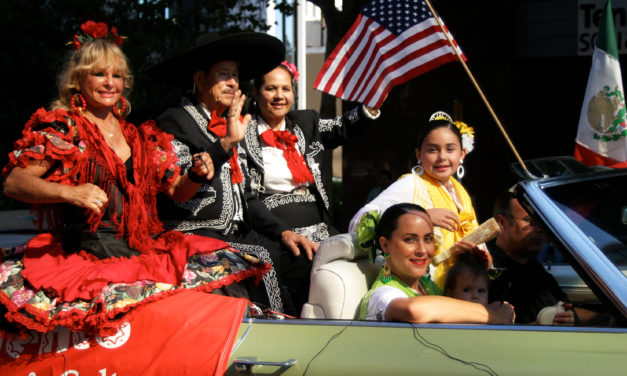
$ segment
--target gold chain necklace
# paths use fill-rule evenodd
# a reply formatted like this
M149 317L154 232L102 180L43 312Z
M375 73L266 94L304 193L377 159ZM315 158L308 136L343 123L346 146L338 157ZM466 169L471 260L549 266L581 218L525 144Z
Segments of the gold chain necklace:
M102 133L103 128L107 134L104 135L108 137L109 138L113 138L116 128L115 123L114 123L112 132L104 128L104 126L99 126L99 130L100 129Z
M87 116L89 120L96 124L101 133L105 136L109 138L113 138L115 134L116 126L116 121L118 121L114 119L113 129L111 130L106 129L104 125L104 120L103 122L99 122L94 119L89 113Z

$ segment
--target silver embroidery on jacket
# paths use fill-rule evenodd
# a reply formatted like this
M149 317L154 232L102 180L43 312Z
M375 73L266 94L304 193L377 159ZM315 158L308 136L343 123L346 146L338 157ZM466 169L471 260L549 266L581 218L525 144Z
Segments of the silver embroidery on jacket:
M360 118L359 113L359 111L362 106L357 106L348 113L347 117L351 124L353 124L357 122Z
M318 123L318 128L320 133L330 132L334 131L335 128L341 128L343 125L342 120L342 116L337 116L336 118L332 119L320 119Z
M274 209L278 207L295 203L315 203L316 199L313 194L306 194L300 195L289 193L277 193L262 199L267 208L270 210Z
M230 169L226 162L218 175L224 192L222 206L223 209L218 218L212 219L182 220L170 220L163 223L168 227L182 232L189 231L201 228L209 228L228 232L232 224L232 219L234 215L235 206L233 200L232 187L230 177ZM208 184L203 184L199 191L202 192L209 192L209 194L199 199L192 199L185 202L175 202L176 205L190 212L195 216L198 214L201 209L215 202L217 194L214 188Z
M278 312L284 312L280 292L280 288L276 272L273 266L263 277L263 279L266 290L268 296L271 309ZM241 251L246 251L252 253L263 262L273 264L268 250L261 246L234 242L229 242L230 246Z
M178 158L177 165L181 167L181 175L185 174L192 163L192 158L191 153L188 146L176 139L173 139L171 143L176 154Z
M250 153L251 158L253 159L256 164L263 168L263 158L262 149L260 143L260 137L258 133L258 126L256 117L254 117L249 124L247 130L245 137L245 141Z
M328 211L330 206L328 197L325 189L322 183L322 176L319 164L315 160L315 156L320 153L324 151L324 147L320 141L314 141L309 146L311 152L307 153L306 158L316 185L325 205Z
M194 121L203 134L210 140L215 143L218 139L218 138L210 132L208 130L208 122L206 118L202 115L190 100L189 98L183 97L180 104L183 109L191 115Z
M233 197L229 163L225 163L214 179L219 178L224 194L222 203L222 211L218 218L210 219L186 220L172 220L164 221L164 225L179 231L190 231L201 228L208 228L228 232L232 225L232 219L234 215L235 206ZM203 184L198 192L204 193L203 197L189 200L185 202L175 202L175 205L184 209L196 216L204 208L216 202L217 193L211 185L207 184ZM212 142L217 142L217 137L207 130L207 121L187 97L183 97L181 101L181 105L184 110L191 115L196 124L205 136ZM173 142L179 161L179 165L186 170L191 164L191 154L189 148L183 142L178 141Z
M316 242L321 242L325 240L330 236L328 231L328 227L326 223L323 222L304 227L294 228L294 232L295 232L307 238L311 241Z
M301 128L296 124L294 124L294 135L296 135L298 139L297 146L299 151L303 156L305 153L306 145L305 140L306 142L305 137L303 132Z

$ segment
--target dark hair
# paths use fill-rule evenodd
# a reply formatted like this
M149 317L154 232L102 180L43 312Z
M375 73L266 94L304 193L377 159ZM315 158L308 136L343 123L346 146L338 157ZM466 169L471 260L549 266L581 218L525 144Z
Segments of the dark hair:
M497 198L494 204L493 209L493 216L495 219L498 215L502 215L510 219L513 215L511 207L511 203L512 199L516 199L516 197L512 191L508 189L500 194Z
M446 120L433 120L428 122L425 126L420 129L416 141L416 148L420 150L425 139L432 131L438 128L447 128L451 130L457 137L459 141L460 147L463 147L461 134L457 126Z
M270 72L270 71L254 78L254 89L258 92L261 88L264 82L264 76ZM271 70L271 71L275 69L279 67L283 68L285 71L289 73L293 81L294 77L292 73L287 67L282 64L279 64L279 65ZM293 83L292 81L292 85L293 87Z
M480 278L489 279L489 275L484 266L472 253L465 252L456 256L452 267L447 272L444 285L444 291L453 290L455 287L457 281L457 277L464 272L470 272L473 278L473 279Z
M400 203L391 206L385 210L377 226L376 237L378 239L382 236L389 239L391 235L396 229L398 224L398 220L402 215L414 212L422 212L428 215L425 209L418 205L410 203Z

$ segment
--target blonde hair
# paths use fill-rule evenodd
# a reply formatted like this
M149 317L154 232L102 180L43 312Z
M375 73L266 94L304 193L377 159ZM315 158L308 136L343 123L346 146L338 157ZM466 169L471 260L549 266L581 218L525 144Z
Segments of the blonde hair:
M72 96L80 91L79 79L82 75L87 74L101 68L114 67L118 74L122 76L124 83L122 95L126 100L127 104L126 109L122 115L124 117L130 113L131 107L130 102L126 99L132 88L133 82L133 76L130 70L127 58L118 45L107 41L103 39L95 39L81 47L73 53L70 59L66 64L65 68L58 78L58 88L59 98L52 103L52 108L68 110L72 108L71 104Z

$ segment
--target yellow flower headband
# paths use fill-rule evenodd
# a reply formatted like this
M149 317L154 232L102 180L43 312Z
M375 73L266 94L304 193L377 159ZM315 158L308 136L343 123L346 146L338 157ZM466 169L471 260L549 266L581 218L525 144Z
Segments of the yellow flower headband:
M462 137L462 148L466 150L466 153L470 153L474 148L474 129L463 122L459 121L453 121L450 115L443 111L439 111L432 114L429 121L442 120L448 121L450 123L455 125L458 129Z
M459 130L462 137L462 146L466 151L466 153L470 153L474 148L474 131L473 127L468 126L466 123L459 121L452 122Z

